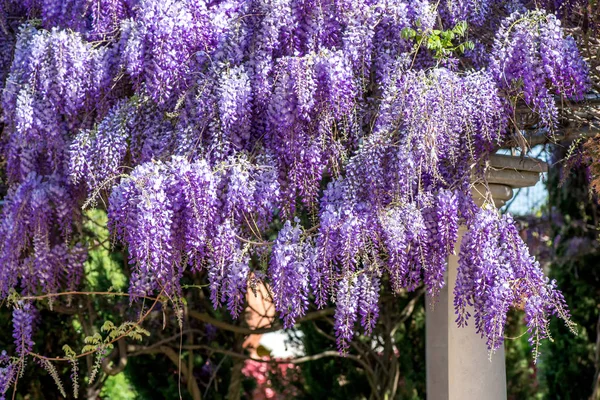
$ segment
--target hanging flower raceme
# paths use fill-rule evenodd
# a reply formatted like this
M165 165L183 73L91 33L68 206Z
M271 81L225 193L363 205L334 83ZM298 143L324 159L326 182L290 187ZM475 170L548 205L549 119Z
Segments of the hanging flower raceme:
M5 394L9 389L13 383L16 378L18 371L18 367L10 359L6 351L2 350L0 353L0 400L6 400Z
M498 6L499 1L491 0L445 0L440 2L440 14L449 25L453 26L462 21L465 21L476 26L480 26L484 24L493 8Z
M70 157L69 164L71 181L78 184L84 177L90 193L106 184L106 179L114 179L121 173L120 168L124 165L124 161L128 148L128 140L131 136L130 130L127 124L128 119L135 110L133 106L125 102L121 102L112 108L94 131L82 130L73 140L70 147Z
M524 12L517 11L504 20L496 35L491 56L490 69L499 87L507 92L510 96L521 95L527 104L540 114L542 125L551 128L557 124L558 113L553 96L556 94L580 101L589 87L588 68L580 55L573 38L565 35L560 22L555 16L542 11Z
M235 229L231 224L229 220L225 220L222 224L218 226L216 234L212 238L209 245L211 249L209 256L208 269L208 277L210 286L211 300L216 309L226 302L228 309L232 316L238 317L242 311L245 301L250 271L249 264L250 260L247 248L242 248L240 241Z
M166 1L140 0L136 17L133 21L126 21L123 26L125 33L123 47L123 64L134 81L139 85L145 84L149 93L156 102L164 103L182 94L193 81L191 71L203 60L201 54L208 55L213 51L217 42L206 2L189 0L181 1Z
M20 30L15 48L14 58L3 93L2 102L7 143L4 151L7 157L7 169L10 180L21 181L31 172L42 174L63 173L65 157L71 134L78 129L87 127L89 122L85 116L96 111L101 111L112 78L108 52L104 49L96 49L84 41L80 35L56 29L50 31L38 30L25 24Z
M354 327L357 317L358 305L355 300L360 292L357 283L357 278L354 274L348 277L344 277L339 281L336 296L336 310L334 318L335 320L334 328L336 333L337 345L339 351L343 353L347 351L354 336Z
M54 176L44 177L31 173L20 185L13 188L6 198L2 210L2 216L0 248L0 294L4 297L19 285L24 293L35 293L40 289L46 292L53 292L59 289L62 282L72 288L78 285L82 276L83 263L88 253L78 245L70 246L66 244L73 232L72 227L78 215L75 209L75 200L71 195L65 182Z
M170 176L165 173L166 166L159 164L143 164L132 172L131 176L114 189L111 195L109 213L113 229L120 239L128 245L130 256L130 263L133 269L131 280L130 293L136 296L144 296L157 290L164 290L169 294L178 289L181 272L179 265L180 261L176 258L171 227L173 219L173 205L166 191Z
M529 253L510 216L500 216L496 210L488 206L480 211L472 222L462 242L458 270L454 292L455 298L454 302L458 324L464 326L473 317L476 331L486 338L489 349L494 351L502 345L504 338L504 328L509 308L524 304L527 325L531 343L537 356L539 341L548 337L548 316L557 314L570 325L568 312L561 294L556 289L554 283L547 280L537 262Z
M310 264L313 260L310 253L314 251L310 243L304 243L301 229L287 221L278 236L273 248L269 270L274 295L273 299L276 309L284 319L284 326L288 328L293 326L298 318L303 316L308 307L308 296Z
M32 337L34 318L31 304L25 303L20 305L13 310L13 337L15 344L17 353L20 358L23 358L31 351L34 344Z
M240 150L246 148L250 138L251 128L251 109L252 95L250 83L248 76L243 66L226 71L221 81L219 100L220 119L223 129L223 133L225 140L233 145L235 149Z
M249 254L239 245L239 237L245 233L237 227L242 221L259 220L265 221L267 217L254 202L255 198L265 201L272 201L272 190L256 184L263 175L264 168L248 169L249 164L243 160L230 159L225 171L212 167L203 159L193 162L181 157L174 157L168 162L153 162L140 165L114 188L109 200L109 215L112 230L120 240L128 246L132 271L130 292L134 296L144 296L161 290L168 294L175 294L180 292L179 280L188 265L198 272L206 260L213 304L217 307L226 302L234 315L239 314L246 288L241 279L249 274Z
M430 296L435 297L443 287L445 283L444 274L446 270L446 264L448 255L454 251L454 246L458 238L459 212L457 194L447 190L441 190L438 194L437 199L430 197L423 200L422 203L424 221L428 231L426 248L427 258L424 264L424 282Z
M364 270L363 273L359 275L357 284L359 289L359 297L358 312L361 317L361 324L365 330L365 334L370 335L375 327L379 316L379 310L380 280L379 271L375 269L372 271Z

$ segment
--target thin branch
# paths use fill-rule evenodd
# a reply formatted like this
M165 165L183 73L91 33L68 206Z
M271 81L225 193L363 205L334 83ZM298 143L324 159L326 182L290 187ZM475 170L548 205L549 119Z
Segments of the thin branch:
M554 132L554 134L549 134L545 130L531 131L527 132L525 136L528 146L532 147L543 144L556 143L563 141L568 141L583 137L584 138L591 138L600 133L600 123L590 123L589 125L576 128L569 128L559 129ZM505 148L514 147L518 144L514 141L509 141L502 147Z
M326 338L335 343L336 342L336 338L330 335L325 332L317 325L314 320L312 323L315 330L322 336ZM359 344L355 341L350 342L351 347L355 349L363 358L363 359L367 360L368 358L367 354L360 348ZM375 356L374 359L384 368L386 367L378 356ZM371 349L369 345L368 352L372 352L372 347Z
M266 328L259 328L253 329L241 326L234 325L214 318L208 314L192 310L188 311L189 316L205 323L209 323L214 326L221 329L240 334L245 335L261 334L279 331L283 329L283 326L279 323L274 324L270 327ZM318 319L322 317L334 314L335 310L332 308L325 309L316 311L309 313L302 318L296 321L297 324Z
M204 397L206 397L211 386L213 381L215 381L217 374L221 367L224 361L226 360L227 356L226 356L221 358L221 359L214 370L206 386L204 394ZM215 383L215 390L217 390L217 386Z
M222 349L206 345L184 345L182 349L191 350L208 350L229 356L233 358L248 360L264 363L289 364L299 364L311 361L315 361L327 357L337 357L351 359L359 363L364 367L370 370L370 367L365 362L355 355L349 354L342 355L336 350L325 351L314 355L304 356L298 358L286 359L278 359L270 358L268 359L256 358L230 350Z
M236 235L235 236L236 238L241 241L245 243L254 245L255 246L271 246L275 243L266 241L258 242L246 239L240 236Z
M187 382L191 384L191 389L190 393L194 400L201 400L202 396L201 392L195 377L191 375L186 365L180 363L180 358L176 351L172 348L167 346L161 346L157 348L145 348L137 349L136 354L153 354L162 353L166 355L172 362L180 368L183 375ZM139 346L134 346L137 348Z
M76 291L66 291L68 292L50 293L41 295L37 295L25 296L19 298L19 300L40 300L57 297L78 295L89 296L96 295L115 296L132 297L129 293L118 292L100 291L92 291L88 292ZM137 296L135 297L147 299L152 301L156 301L159 299L154 297L142 296Z
M107 357L102 363L102 368L105 373L112 376L116 375L124 370L127 364L128 357L125 339L121 337L121 339L117 341L117 347L113 351L118 351L118 361L117 365L113 366L109 365L110 361L110 357Z
M194 333L205 333L204 331L197 329L188 329L179 333L161 340L148 346L143 347L144 352L145 351L153 349L169 343L173 341L177 340L183 335ZM136 352L139 346L129 345L127 348L130 356L133 357L143 353Z
M390 336L393 337L402 324L411 316L413 312L417 302L424 293L425 291L423 287L416 292L414 296L403 309L400 315L400 320L395 324L394 328L390 331Z

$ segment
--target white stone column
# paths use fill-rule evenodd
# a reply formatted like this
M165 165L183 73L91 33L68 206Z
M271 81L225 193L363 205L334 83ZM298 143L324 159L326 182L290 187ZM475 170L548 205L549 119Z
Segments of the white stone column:
M427 374L427 400L507 400L504 346L497 350L490 359L485 340L476 333L472 320L465 328L459 328L455 322L456 316L454 312L453 295L456 280L460 242L467 228L461 227L459 231L459 238L455 247L455 254L449 256L446 280L447 284L441 291L437 299L426 298L426 352ZM533 186L539 179L540 173L546 171L547 165L537 160L507 156L495 155L490 158L490 167L486 173L486 184L474 184L472 192L476 202L481 205L488 190L498 208L503 205L513 196L513 188Z
M485 339L477 334L472 319L466 327L460 328L455 322L456 317L452 303L447 309L448 331L448 399L456 400L460 399L465 400L506 400L507 396L506 389L506 377L504 347L499 348L490 359ZM457 275L458 255L450 255L448 261L448 287L454 289ZM460 238L465 233L466 229L460 228ZM449 298L455 298L451 292ZM473 316L473 310L469 311Z

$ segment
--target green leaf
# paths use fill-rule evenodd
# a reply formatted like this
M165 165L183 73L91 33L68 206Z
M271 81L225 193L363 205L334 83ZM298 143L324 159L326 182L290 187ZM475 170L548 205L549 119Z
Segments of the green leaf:
M416 35L417 34L415 30L410 28L403 28L401 32L401 37L406 40L414 38Z
M92 336L88 336L85 338L84 339L84 343L89 344L97 344L101 342L102 338L99 333L96 333Z
M467 31L468 26L466 22L467 21L461 21L457 23L453 29L453 32L457 34L459 36L464 36Z
M115 325L110 321L108 320L102 325L101 330L102 331L104 332L109 331L109 332L114 330L115 329Z
M114 339L120 335L122 333L118 330L114 330L109 333L109 337L111 340Z
M98 347L99 346L93 345L86 345L85 347L84 345L81 351L82 355L84 353L96 351Z
M440 39L438 36L430 36L427 43L427 48L432 50L436 50L441 48L442 46Z
M441 33L441 37L445 40L446 40L450 41L454 39L455 35L454 32L450 31L445 31Z
M70 347L69 345L65 344L62 348L65 353L66 357L71 358L75 356L76 354Z

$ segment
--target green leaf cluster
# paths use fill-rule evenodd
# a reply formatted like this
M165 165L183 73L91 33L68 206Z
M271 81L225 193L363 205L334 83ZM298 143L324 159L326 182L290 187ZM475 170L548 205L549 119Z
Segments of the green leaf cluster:
M426 48L434 53L434 57L438 59L449 56L453 53L464 53L465 51L474 49L474 43L468 40L460 41L466 38L468 31L468 26L465 20L456 24L452 29L446 30L435 29L422 31L408 27L403 29L401 33L401 37L406 40L414 40L418 46L425 44Z

